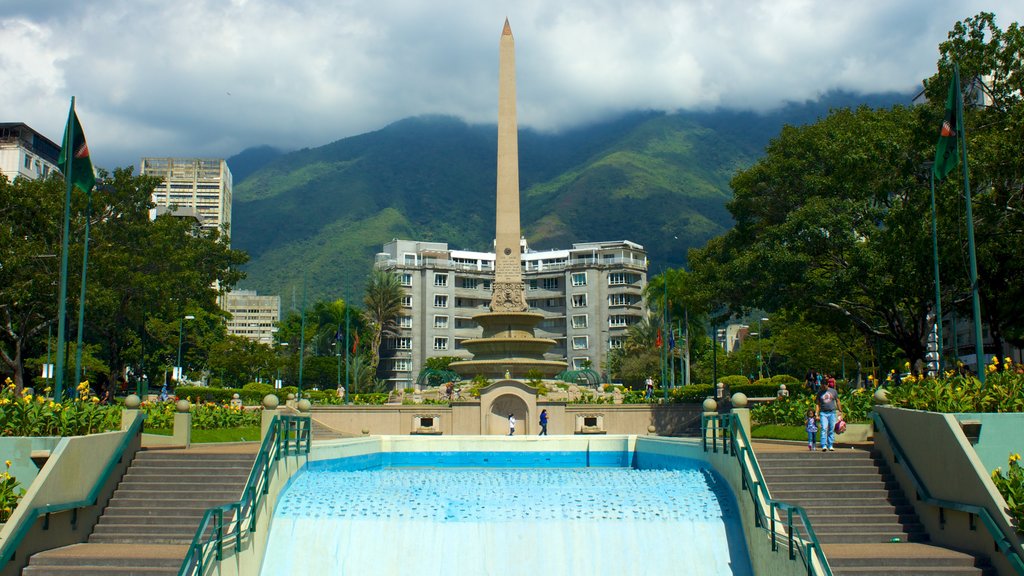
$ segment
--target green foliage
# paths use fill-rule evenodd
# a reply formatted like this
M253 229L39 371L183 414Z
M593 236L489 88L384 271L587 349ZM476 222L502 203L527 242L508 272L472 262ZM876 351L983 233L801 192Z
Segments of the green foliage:
M750 385L750 381L747 377L740 375L730 375L728 376L723 376L719 378L719 382L723 383L730 391L736 386L744 387Z
M199 386L177 386L174 390L175 395L181 399L187 399L193 402L210 402L227 403L233 399L234 394L238 394L245 405L260 405L265 394L261 394L261 390L249 389L203 387Z
M735 386L731 386L729 389L730 394L741 392L749 398L777 397L778 386L765 379L749 384L739 384Z
M750 433L752 438L760 438L786 440L806 441L807 435L805 426L775 424L753 425Z
M218 404L211 402L193 403L190 408L193 429L202 430L225 429L256 426L260 426L262 408L252 409L236 408L226 404ZM146 416L145 425L147 429L167 429L173 427L176 401L166 401L164 402L143 402L140 408Z
M901 384L887 388L888 397L893 406L921 410L950 413L976 412L980 413L997 412L1024 412L1024 374L1022 365L1017 364L1001 371L988 373L985 386L978 379L970 376L955 376L937 380L929 379L918 381L912 377L905 378Z
M751 411L751 419L758 424L782 424L794 426L804 425L808 409L814 411L815 405L814 397L810 395L789 396L754 406ZM868 420L873 407L872 398L872 391L867 389L855 389L848 392L840 390L840 402L845 420L849 422L863 422Z
M260 399L270 394L276 394L276 390L273 385L257 382L250 382L242 387L242 392L251 392L260 396Z
M5 462L6 470L0 474L0 524L6 522L10 517L20 500L25 495L25 490L20 487L20 482L10 474L11 461L7 460Z
M383 405L387 403L389 394L383 393L368 393L366 394L356 394L350 395L351 402L355 405Z
M383 335L394 332L397 327L397 320L401 309L404 292L401 286L400 280L394 272L380 269L372 268L363 301L365 306L363 313L363 318L370 332L371 340L369 344L370 359L369 368L370 373L377 373L380 357L380 348Z
M993 471L991 475L993 482L1008 505L1008 512L1015 524L1018 532L1024 534L1024 471L1020 464L1021 454L1015 453L1008 457L1008 467L1005 473L999 468Z
M84 382L77 388L78 396L58 404L40 395L33 396L18 391L12 380L8 378L5 385L0 392L0 436L69 436L82 435L120 429L121 409L118 405L109 405L101 404L98 397L91 395L88 382Z
M674 388L669 391L670 400L674 402L683 403L702 403L706 398L715 396L714 386L707 384L693 384L691 385Z

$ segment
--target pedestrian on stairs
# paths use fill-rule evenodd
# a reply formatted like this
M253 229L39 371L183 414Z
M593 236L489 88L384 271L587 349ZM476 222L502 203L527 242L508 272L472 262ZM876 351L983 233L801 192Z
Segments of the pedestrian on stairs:
M831 380L822 390L818 395L816 399L816 413L819 419L820 427L820 443L822 451L834 451L835 428L837 419L837 411L841 411L841 406L837 390L835 386L835 381Z
M805 419L806 429L808 437L808 448L810 451L814 451L814 444L815 434L817 431L817 418L814 409L808 408Z

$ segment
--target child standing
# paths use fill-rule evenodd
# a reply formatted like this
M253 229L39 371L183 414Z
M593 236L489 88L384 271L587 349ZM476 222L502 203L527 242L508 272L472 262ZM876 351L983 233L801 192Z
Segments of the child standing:
M814 409L808 409L805 418L806 430L808 437L808 449L812 451L814 450L814 438L817 431L816 416Z

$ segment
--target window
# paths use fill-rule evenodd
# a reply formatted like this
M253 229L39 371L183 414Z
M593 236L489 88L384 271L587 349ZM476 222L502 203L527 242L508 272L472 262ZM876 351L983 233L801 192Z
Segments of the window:
M542 285L543 289L548 290L559 290L559 278L542 278Z
M528 289L531 290L537 290L538 288L538 281L535 279L531 279L529 282Z
M395 359L393 366L394 371L406 372L411 371L411 359Z
M412 338L408 337L398 337L393 339L393 348L400 350L412 350Z
M413 299L411 295L404 295L402 298L402 306L406 308L411 308Z
M416 265L416 255L414 254L405 254L404 257L404 263L407 265L412 265L412 266Z
M574 370L581 370L588 367L590 364L590 359L587 357L575 357L572 361Z
M610 294L608 298L609 306L621 306L630 305L631 303L629 295L625 294Z
M609 285L619 285L628 284L630 280L629 275L623 272L614 272L608 274L608 281Z
M574 336L572 339L572 348L575 350L584 350L588 349L588 336Z
M435 295L434 300L434 307L443 308L448 308L448 295Z
M31 168L32 159L32 155L26 154L24 158L24 167L26 170Z
M572 307L576 308L583 307L587 306L587 294L577 294L572 296Z
M462 278L461 280L462 288L471 289L476 289L479 283L478 279L472 278Z
M588 315L573 315L572 318L572 327L579 329L588 327Z
M400 277L401 285L408 287L412 285L412 273L402 273Z
M621 349L623 346L623 338L609 338L608 345L609 349Z
M434 287L446 287L448 284L448 274L434 274Z
M434 328L443 329L447 329L449 325L449 317L446 315L435 315L434 318Z
M585 286L587 285L587 276L585 271L580 273L573 273L571 277L572 281L572 286L576 287Z
M491 290L491 281L489 280L484 280L482 283L482 288L485 290Z
M622 315L610 315L609 318L609 327L624 327L629 325L628 316Z
M434 350L448 350L448 337L435 337L433 347Z
M412 328L413 320L412 316L399 316L398 321L399 327L404 328Z

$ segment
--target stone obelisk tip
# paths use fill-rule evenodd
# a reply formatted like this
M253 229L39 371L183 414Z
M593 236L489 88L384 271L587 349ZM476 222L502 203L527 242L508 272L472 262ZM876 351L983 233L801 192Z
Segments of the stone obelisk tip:
M511 36L512 34L508 18L505 19L502 35L504 36L506 35Z

